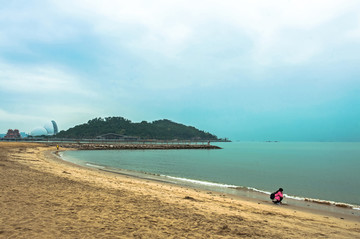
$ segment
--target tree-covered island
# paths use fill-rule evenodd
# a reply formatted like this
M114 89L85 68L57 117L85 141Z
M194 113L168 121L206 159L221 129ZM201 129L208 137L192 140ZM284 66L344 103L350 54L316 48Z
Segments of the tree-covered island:
M103 118L99 117L88 121L88 122L71 128L65 131L61 131L54 137L58 138L87 139L97 138L111 134L122 135L130 137L135 137L139 139L173 140L219 140L217 136L198 129L192 126L188 126L170 121L166 119L158 120L151 122L143 121L139 123L134 123L129 120L122 117L109 117Z

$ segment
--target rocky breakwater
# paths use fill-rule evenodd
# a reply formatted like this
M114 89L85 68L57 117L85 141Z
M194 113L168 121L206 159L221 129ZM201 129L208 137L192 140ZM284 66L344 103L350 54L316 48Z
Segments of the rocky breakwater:
M111 144L91 143L63 143L59 144L60 148L72 148L80 150L156 150L156 149L160 150L183 149L222 149L219 147L214 145L204 144ZM49 144L55 146L58 144L52 144Z

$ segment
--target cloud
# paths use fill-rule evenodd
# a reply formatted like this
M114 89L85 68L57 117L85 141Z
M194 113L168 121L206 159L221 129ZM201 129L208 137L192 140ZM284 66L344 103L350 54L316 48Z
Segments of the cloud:
M220 33L218 27L231 29L253 40L253 59L256 63L269 64L274 56L278 61L291 64L303 62L324 50L329 36L324 35L313 45L311 40L303 39L293 32L297 30L304 34L316 34L325 26L336 25L336 20L340 17L347 14L356 14L360 9L360 5L355 1L288 1L284 0L278 1L176 1L169 2L160 0L148 2L139 0L135 1L102 1L84 0L75 2L71 1L72 8L68 8L70 1L62 1L56 2L57 7L71 16L88 22L96 35L114 37L114 44L119 43L131 48L135 51L141 51L145 57L144 51L155 52L165 57L172 58L199 42L206 41ZM283 55L277 53L281 51L287 53Z
M354 23L354 27L349 29L345 34L345 36L348 40L353 41L354 41L358 42L360 39L360 17L359 15L355 15L357 16L353 19Z
M285 0L271 1L236 1L232 0L222 1L170 1L157 0L149 2L141 0L127 1L118 1L106 0L101 2L93 0L81 0L75 1L65 0L59 1L38 2L30 5L24 4L21 8L11 4L2 11L3 17L0 18L4 23L0 29L8 42L17 42L18 47L25 47L20 41L55 42L70 42L83 36L95 38L102 42L118 54L126 49L137 57L145 60L147 64L158 64L162 61L173 61L177 64L181 64L194 58L205 61L195 54L201 54L205 59L215 54L227 47L233 48L236 53L237 43L246 39L251 41L247 52L237 52L238 56L233 60L246 59L251 64L259 64L259 67L289 64L301 64L318 56L338 43L328 39L342 35L358 35L357 30L342 26L345 22L338 23L338 19L347 15L356 15L360 10L360 3L351 0L345 1L289 1ZM198 48L214 39L218 40L199 53ZM339 32L334 36L330 28L336 28ZM222 36L224 28L230 33Z
M6 111L0 108L0 133L6 133L6 131L10 128L14 129L15 128L19 129L21 131L31 132L31 127L34 127L39 126L44 123L48 120L50 120L45 117L32 115L30 114L19 112L16 113L12 112Z
M104 114L91 105L86 104L75 101L70 104L64 104L63 101L57 98L53 99L49 98L45 103L39 104L27 104L24 102L24 108L19 110L17 106L8 110L0 108L0 133L6 132L8 128L17 128L22 131L29 132L36 127L41 126L51 120L55 120L58 124L60 130L64 130L77 124L83 123L90 119ZM20 99L25 102L27 99Z
M139 120L144 117L172 114L185 120L204 117L200 109L207 109L209 118L219 115L233 115L240 112L257 114L279 112L291 113L288 109L299 108L309 109L317 104L324 104L344 98L358 86L359 71L356 67L359 57L360 3L351 0L341 1L279 0L275 1L199 0L152 1L138 0L129 1L121 0L88 0L36 1L5 1L0 8L0 84L2 116L11 118L32 115L51 117L65 127L84 122L92 117L104 115L122 115L126 117L137 116Z
M82 95L90 95L95 96L94 92L84 87L79 78L60 69L53 65L29 65L11 64L0 61L0 91L24 93L29 94L44 94L67 93Z
M4 110L0 109L0 121L10 121L16 123L26 121L35 121L44 120L44 118L37 116L30 115L26 114L20 114L16 113L8 112Z
M54 43L55 42L60 43L77 36L79 29L76 24L58 11L50 1L34 1L29 5L25 0L23 3L7 2L1 2L2 6L0 10L0 42L1 46L22 48L26 51L26 44L30 42Z

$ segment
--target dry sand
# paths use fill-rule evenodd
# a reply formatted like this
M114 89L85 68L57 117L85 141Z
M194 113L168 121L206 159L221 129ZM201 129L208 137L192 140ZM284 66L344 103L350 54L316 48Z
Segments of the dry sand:
M229 196L146 180L103 172L95 169L86 169L60 160L51 152L56 149L42 144L0 142L0 185L1 189L0 200L0 238L244 238L248 237L261 238L360 238L360 219L351 220L310 213L280 206L233 198Z

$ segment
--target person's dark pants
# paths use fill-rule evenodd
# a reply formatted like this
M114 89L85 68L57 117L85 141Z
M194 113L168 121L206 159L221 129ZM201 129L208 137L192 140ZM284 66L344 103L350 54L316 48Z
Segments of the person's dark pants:
M275 204L280 203L281 202L283 198L280 198L280 200L276 200L272 202Z

